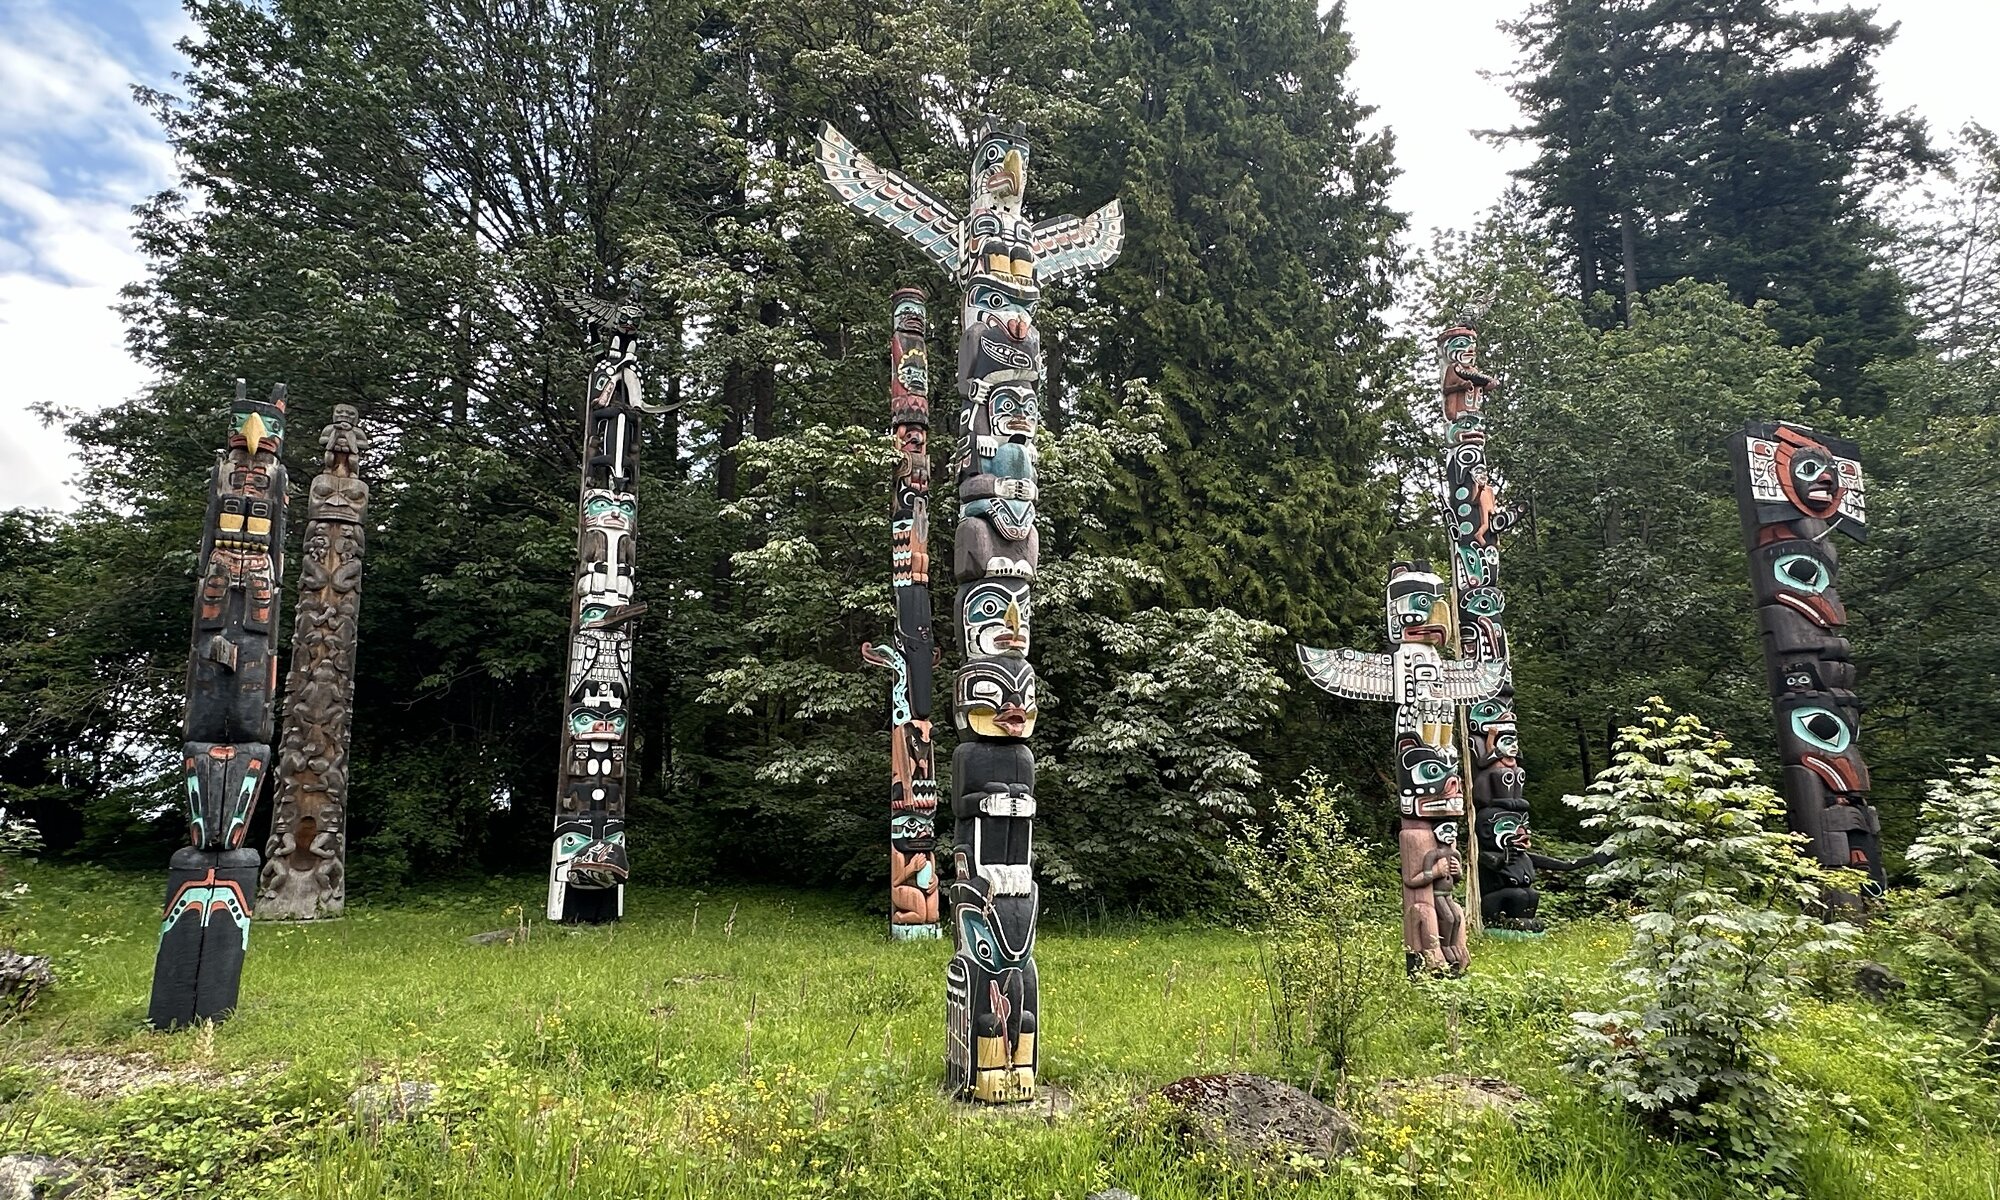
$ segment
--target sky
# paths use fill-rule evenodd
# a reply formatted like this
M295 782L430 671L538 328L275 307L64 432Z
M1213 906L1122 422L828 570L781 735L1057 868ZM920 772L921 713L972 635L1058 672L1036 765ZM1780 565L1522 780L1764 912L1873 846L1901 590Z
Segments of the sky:
M0 0L0 507L74 507L78 466L70 443L29 411L39 401L88 411L132 397L146 385L147 373L126 351L116 305L119 288L144 276L144 264L131 239L132 206L174 183L174 164L158 127L130 96L135 83L170 91L182 59L174 44L192 30L177 0ZM1522 12L1526 0L1346 0L1347 22L1358 51L1349 81L1363 102L1374 106L1373 128L1393 130L1399 166L1391 200L1411 216L1411 243L1427 246L1433 228L1465 228L1497 198L1530 153L1524 145L1493 146L1474 131L1510 127L1520 118L1501 81L1481 77L1510 69L1515 49L1497 24ZM1877 63L1886 108L1913 108L1942 133L1973 119L2000 126L2000 93L1990 84L1990 47L2000 43L2000 5L1964 0L1881 0L1879 19L1901 23L1900 35Z

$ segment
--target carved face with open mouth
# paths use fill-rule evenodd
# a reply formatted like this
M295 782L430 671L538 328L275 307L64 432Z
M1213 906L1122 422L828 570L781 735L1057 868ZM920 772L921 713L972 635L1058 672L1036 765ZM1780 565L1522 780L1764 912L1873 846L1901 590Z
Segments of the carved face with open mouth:
M1036 680L1032 668L1025 659L1013 657L977 657L969 659L956 678L954 718L958 730L993 739L1017 739L1032 736L1037 716Z

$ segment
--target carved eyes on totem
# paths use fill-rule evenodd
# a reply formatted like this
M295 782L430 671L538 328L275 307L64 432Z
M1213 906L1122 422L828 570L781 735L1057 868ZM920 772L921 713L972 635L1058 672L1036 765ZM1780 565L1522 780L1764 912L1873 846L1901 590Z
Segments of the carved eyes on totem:
M613 493L592 494L585 501L584 516L586 523L614 527L629 527L636 519L636 502L629 498L623 498Z
M1419 743L1405 748L1401 757L1404 773L1415 789L1428 791L1435 789L1449 779L1452 773L1451 766L1440 748Z
M1808 744L1824 751L1836 754L1845 752L1852 743L1852 733L1845 720L1831 710L1823 707L1805 707L1793 710L1790 720L1793 733Z
M988 656L1025 655L1029 649L1031 634L1031 604L1026 580L1002 579L983 580L966 587L960 617L969 654Z
M1478 588L1466 593L1464 597L1464 607L1469 614L1480 617L1491 617L1500 615L1504 608L1504 600L1498 589Z
M1444 821L1437 824L1434 829L1434 834L1438 842L1447 847L1455 846L1458 838L1456 821Z
M966 944L970 949L974 958L986 969L997 972L1002 966L991 929L982 915L968 912L963 919Z
M602 712L596 710L581 709L571 712L570 723L572 735L578 737L624 737L628 717L621 711Z
M1468 720L1474 727L1487 725L1509 717L1505 703L1497 699L1491 699L1473 704L1468 711Z
M1789 554L1777 558L1773 564L1773 572L1778 585L1797 591L1815 595L1822 593L1831 585L1831 577L1826 565L1813 556L1803 554Z
M587 834L576 832L565 832L558 838L555 848L556 857L565 859L573 857L591 843L592 839Z
M927 815L910 813L897 815L891 819L891 839L904 841L933 837L935 832L933 818Z
M995 433L1007 437L1034 437L1039 424L1039 406L1037 397L1031 389L1015 386L1004 386L995 389L990 402Z

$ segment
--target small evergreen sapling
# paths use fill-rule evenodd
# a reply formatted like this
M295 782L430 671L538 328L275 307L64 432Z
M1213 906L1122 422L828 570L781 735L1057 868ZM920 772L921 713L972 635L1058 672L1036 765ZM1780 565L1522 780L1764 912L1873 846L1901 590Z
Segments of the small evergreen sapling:
M1641 909L1631 920L1633 943L1618 965L1631 988L1615 1012L1575 1014L1568 1069L1605 1097L1636 1111L1663 1133L1706 1146L1746 1178L1785 1174L1796 1152L1803 1097L1781 1077L1765 1038L1791 1021L1784 999L1791 982L1813 958L1848 945L1854 930L1805 916L1828 881L1825 872L1799 852L1799 838L1766 825L1782 820L1783 802L1770 788L1754 783L1754 764L1726 754L1731 746L1692 715L1676 715L1655 697L1620 735L1614 760L1584 795L1565 798L1599 832L1611 861L1591 882L1631 889Z

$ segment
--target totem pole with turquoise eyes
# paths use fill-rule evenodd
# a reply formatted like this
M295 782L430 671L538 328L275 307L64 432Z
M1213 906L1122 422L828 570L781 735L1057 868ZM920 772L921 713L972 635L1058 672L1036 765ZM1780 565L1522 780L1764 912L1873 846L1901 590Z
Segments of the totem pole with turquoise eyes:
M1461 974L1468 965L1464 915L1455 893L1465 871L1458 823L1466 814L1455 736L1456 706L1491 700L1506 682L1506 663L1492 660L1447 660L1439 653L1448 640L1449 603L1443 579L1420 560L1392 564L1386 590L1386 624L1391 654L1297 647L1302 662L1313 683L1340 697L1394 703L1394 772L1400 820L1399 843L1403 889L1403 923L1407 971Z
M1537 868L1566 869L1577 864L1533 852L1513 696L1514 688L1503 618L1499 536L1514 524L1514 515L1500 504L1487 464L1483 406L1496 381L1477 367L1477 332L1467 320L1442 333L1438 345L1446 433L1445 498L1460 660L1498 662L1507 668L1497 694L1467 707L1467 752L1470 757L1481 920L1495 936L1535 936L1543 931L1535 882Z
M270 767L288 478L281 459L286 388L277 384L266 401L251 400L238 379L229 436L211 472L200 556L184 717L182 772L190 843L173 854L148 1013L153 1028L171 1029L225 1017L236 1007L259 873L259 854L243 844Z
M891 670L890 935L898 941L941 938L935 828L937 796L931 712L936 654L933 635L928 546L928 493L930 481L928 332L926 294L920 288L904 288L893 293L890 355L890 426L899 455L891 487L892 586L897 626L890 644L862 646L864 660Z
M1837 591L1838 557L1830 536L1837 531L1861 541L1866 538L1864 483L1856 444L1789 423L1753 421L1731 439L1736 487L1780 749L1789 829L1808 838L1810 849L1821 865L1861 871L1871 896L1885 887L1877 812L1868 799L1870 776L1858 747L1861 704L1853 689L1857 672L1844 636L1847 614ZM1830 905L1852 904L1852 896L1828 895Z
M596 354L585 404L579 508L579 555L573 593L558 792L546 916L565 923L608 923L623 915L623 883L629 873L625 832L628 739L634 624L646 607L634 601L636 548L636 492L642 416L667 410L645 404L637 356L640 309L599 300L580 292L564 291L563 301L586 320L589 340Z
M1024 1101L1035 1096L1041 1026L1039 982L1033 954L1038 898L1031 867L1035 759L1027 743L1037 718L1036 679L1029 662L1031 587L1039 557L1035 453L1043 363L1033 315L1043 288L1109 265L1123 244L1122 213L1115 199L1085 219L1066 215L1031 224L1022 211L1030 149L1020 129L987 124L976 142L968 178L969 206L964 217L918 184L876 164L829 124L819 135L818 162L822 175L845 204L902 236L963 287L957 379L961 397L960 440L955 460L960 515L954 544L955 606L964 661L954 681L953 720L961 738L953 756L953 880L947 892L956 951L947 968L947 1085L954 1095L988 1103Z

